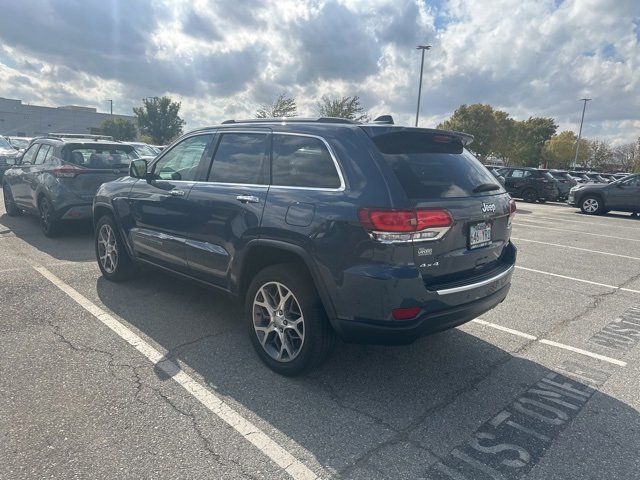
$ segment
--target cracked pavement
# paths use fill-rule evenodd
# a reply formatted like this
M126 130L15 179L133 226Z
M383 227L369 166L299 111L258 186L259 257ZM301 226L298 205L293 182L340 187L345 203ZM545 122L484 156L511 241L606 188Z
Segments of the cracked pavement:
M586 382L574 365L603 377L598 389L524 475L508 477L538 479L639 478L640 422L640 347L618 352L588 342L591 337L631 307L640 305L640 295L519 270L515 272L507 301L481 317L486 321L628 362L623 368L473 323L423 339L405 348L339 344L326 365L304 378L282 378L265 369L255 356L241 320L241 308L225 296L150 270L124 285L103 281L95 264L91 229L77 227L57 240L43 237L34 218L0 216L0 252L0 340L2 344L0 363L0 445L6 453L0 465L0 478L168 478L287 479L284 471L172 381L169 368L155 366L30 267L42 265L163 353L162 361L183 369L322 478L359 479L431 479L432 466L471 441L479 428L552 371ZM640 290L640 261L517 241L521 266L587 280ZM561 227L563 219L574 219L569 228L628 238L640 222L620 216L589 219L564 206L519 204L521 216ZM522 224L514 226L514 236L639 257L635 243L542 229ZM483 478L461 471L467 478Z

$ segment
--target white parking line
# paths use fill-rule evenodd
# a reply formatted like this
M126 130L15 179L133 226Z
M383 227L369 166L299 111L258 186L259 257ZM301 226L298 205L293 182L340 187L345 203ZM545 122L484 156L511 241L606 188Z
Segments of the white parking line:
M521 270L528 271L532 272L565 279L583 283L590 284L607 288L634 293L640 293L640 290L636 290L618 286L605 284L563 275L553 273L534 269L529 268L516 265L515 268Z
M508 333L525 338L531 340L537 340L537 337L517 330L508 328L500 325L488 322L479 318L472 320L472 322L476 323Z
M594 358L623 367L627 365L627 363L623 361L617 359L602 355L591 352L578 348L567 345L553 341L544 339L542 339L538 342L548 345L563 349L577 353Z
M208 409L231 427L295 479L306 480L317 479L316 474L277 443L255 425L243 417L219 397L199 383L173 363L163 359L163 355L152 346L135 333L56 276L44 267L35 265L33 268L119 336L161 369Z
M538 337L513 329L509 328L477 318L477 319L472 320L472 322L521 337L547 345L577 353L594 358L623 367L627 365L627 363L623 361L610 357L560 343L545 339L538 339Z
M605 223L589 221L584 221L567 219L560 216L554 217L550 217L534 214L531 218L537 219L541 218L542 219L557 221L562 222L568 222L580 224L591 225L595 225L604 227L609 228L613 227L617 228L633 230L639 232L640 230L640 222L637 227L633 227L626 225L617 225L613 223ZM625 220L623 219L614 219L617 220ZM526 219L530 217L526 217L522 219ZM568 215L561 215L566 216Z
M583 235L595 236L600 237L629 241L640 242L640 238L635 238L621 237L602 234L598 234L594 233L561 228L544 226L532 223L518 223L514 222L514 225L545 229L559 231L575 233ZM527 222L533 222L533 220L526 219ZM518 218L519 221L523 220L522 218Z
M628 259L636 260L640 260L640 257L637 257L620 254L613 253L594 250L584 248L565 245L553 243L521 238L511 237L514 240L534 243L564 248L582 251L599 254L617 257Z

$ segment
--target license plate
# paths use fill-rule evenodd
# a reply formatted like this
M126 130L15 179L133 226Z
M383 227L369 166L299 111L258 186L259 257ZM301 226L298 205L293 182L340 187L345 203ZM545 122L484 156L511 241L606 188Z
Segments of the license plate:
M491 231L492 225L488 222L481 222L474 224L470 225L469 244L469 249L479 248L490 244L492 240L491 239Z

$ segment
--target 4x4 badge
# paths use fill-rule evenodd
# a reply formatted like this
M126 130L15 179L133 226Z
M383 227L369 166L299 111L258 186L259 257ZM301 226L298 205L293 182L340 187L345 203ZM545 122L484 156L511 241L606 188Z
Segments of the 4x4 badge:
M492 203L493 204L489 204L484 202L482 204L482 212L484 213L491 212L495 212L496 208L496 205Z

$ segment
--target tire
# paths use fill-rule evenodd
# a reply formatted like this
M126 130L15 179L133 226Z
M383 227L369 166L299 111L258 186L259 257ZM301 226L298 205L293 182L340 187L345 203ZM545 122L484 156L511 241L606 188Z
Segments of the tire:
M38 208L40 225L44 235L50 238L55 237L59 234L60 226L60 222L54 209L53 205L46 196L41 196L38 202Z
M538 195L535 189L531 188L527 188L522 192L522 196L523 200L524 201L528 203L535 203L538 199Z
M542 204L546 203L547 201L547 199L545 198L538 198L538 202Z
M602 199L598 196L592 195L587 195L581 199L580 204L580 208L583 213L589 215L601 215L604 211L604 207Z
M311 278L304 268L294 264L281 264L265 268L256 275L248 289L245 301L245 316L251 341L260 359L276 373L287 376L293 376L308 372L316 368L326 360L335 344L336 336L328 320L321 301ZM280 304L282 297L286 297L284 304ZM295 323L302 317L302 325ZM285 348L284 337L289 348Z
M104 215L98 220L95 230L95 246L96 258L100 269L103 276L108 280L116 282L124 281L134 276L136 270L135 265L126 250L124 243L116 225L114 219L111 215Z
M3 184L3 193L5 209L8 216L17 216L21 214L21 210L17 207L14 201L10 188L7 184Z

